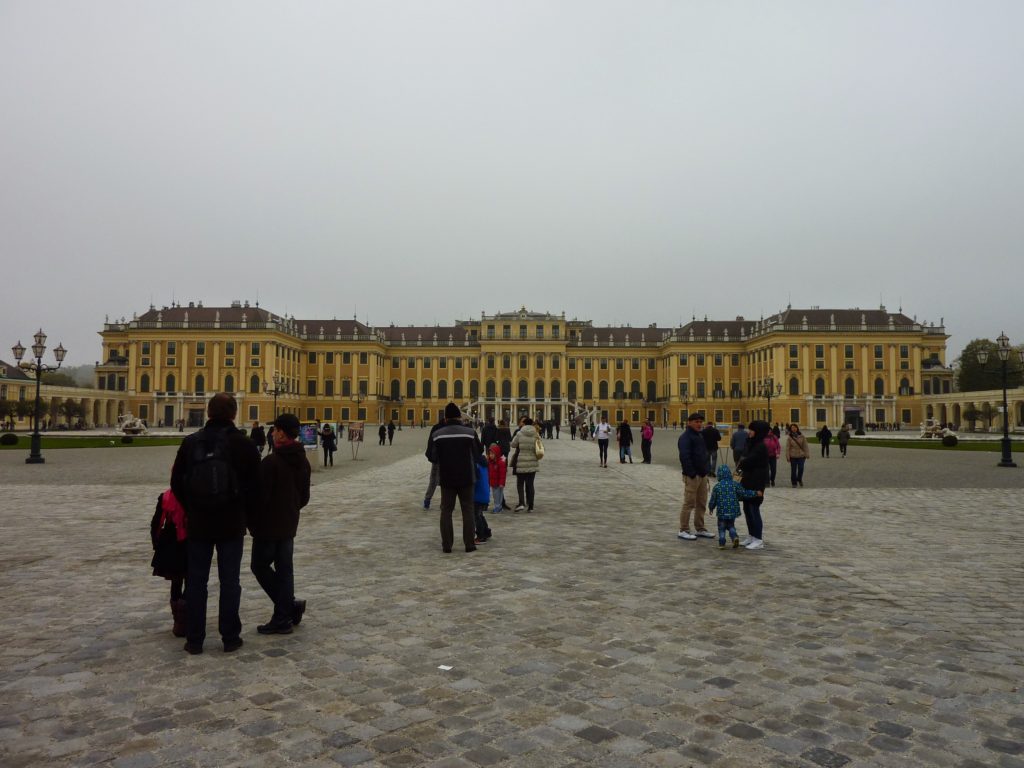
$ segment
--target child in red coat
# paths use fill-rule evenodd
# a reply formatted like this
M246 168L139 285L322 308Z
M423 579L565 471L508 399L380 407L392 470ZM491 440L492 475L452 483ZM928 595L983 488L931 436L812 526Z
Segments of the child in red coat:
M500 446L496 443L492 443L487 452L489 484L491 489L494 515L502 512L504 501L504 487L506 482L507 468L507 463Z

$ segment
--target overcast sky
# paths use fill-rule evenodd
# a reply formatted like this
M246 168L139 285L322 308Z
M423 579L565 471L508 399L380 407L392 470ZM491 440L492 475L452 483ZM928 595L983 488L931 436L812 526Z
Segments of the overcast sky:
M0 306L0 356L42 325L75 365L98 359L102 321L176 301L202 300L207 306L256 297L269 310L304 317L357 317L372 324L438 324L521 306L617 324L677 324L693 315L758 317L786 306L885 307L936 322L945 317L953 357L970 338L1006 333L1024 342L1021 296L1024 230L1024 2L913 0L771 2L677 1L399 2L65 2L0 0L0 246L7 281Z

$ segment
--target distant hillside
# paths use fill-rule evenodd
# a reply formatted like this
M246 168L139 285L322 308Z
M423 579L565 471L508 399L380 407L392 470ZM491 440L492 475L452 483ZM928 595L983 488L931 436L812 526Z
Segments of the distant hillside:
M84 365L63 367L58 372L65 373L73 379L78 386L87 387L91 387L95 385L95 381L94 366L89 364Z

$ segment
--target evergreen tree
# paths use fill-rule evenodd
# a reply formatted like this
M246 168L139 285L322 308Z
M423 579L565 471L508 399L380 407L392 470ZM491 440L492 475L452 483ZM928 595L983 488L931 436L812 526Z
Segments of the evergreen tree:
M1002 363L998 356L996 343L987 339L975 339L967 344L958 360L957 384L960 391L998 390L1002 388ZM1024 376L1017 350L1013 349L1007 362L1007 388L1019 387L1024 381ZM978 360L977 353L982 350L987 350L989 354L988 362L983 366Z

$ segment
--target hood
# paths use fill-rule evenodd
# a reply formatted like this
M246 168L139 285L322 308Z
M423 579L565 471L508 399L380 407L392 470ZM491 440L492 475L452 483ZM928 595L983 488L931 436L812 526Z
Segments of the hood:
M716 474L719 482L728 482L733 480L732 471L728 466L723 464L718 466Z
M502 450L500 445L496 443L492 443L488 449L488 453L493 456L494 461L502 457Z
M753 441L763 441L765 437L771 429L770 425L767 421L761 420L755 420L749 424L748 428L754 432Z
M520 434L536 437L537 433L534 425L524 425L520 430Z

